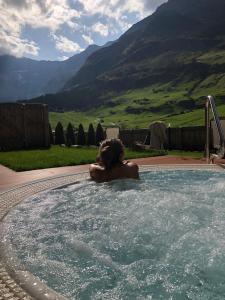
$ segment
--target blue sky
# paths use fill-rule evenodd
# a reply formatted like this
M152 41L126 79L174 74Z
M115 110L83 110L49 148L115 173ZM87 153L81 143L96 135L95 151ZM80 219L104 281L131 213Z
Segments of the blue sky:
M9 54L20 57L23 56L39 60L63 60L85 49L91 44L103 45L108 41L115 40L132 25L150 14L161 4L167 0L0 0L0 54Z

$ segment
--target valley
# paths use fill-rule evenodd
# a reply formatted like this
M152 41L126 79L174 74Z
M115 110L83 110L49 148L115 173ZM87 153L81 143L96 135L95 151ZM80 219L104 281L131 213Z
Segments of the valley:
M71 122L77 128L80 122L87 128L90 123L96 124L101 121L104 127L117 125L124 129L139 128L147 128L152 121L159 120L164 121L172 127L187 126L193 126L204 125L204 105L205 97L210 94L215 96L218 110L220 116L225 116L225 73L221 72L207 76L201 79L192 79L181 78L179 82L174 81L163 83L154 84L148 87L133 89L121 92L112 92L104 97L108 99L101 104L103 105L86 110L78 110L61 113L50 112L50 120L53 128L59 120L65 125ZM223 67L225 63L225 51L215 51L204 53L193 53L186 56L183 61L194 60L206 65L210 66L214 65ZM176 57L177 60L182 58Z

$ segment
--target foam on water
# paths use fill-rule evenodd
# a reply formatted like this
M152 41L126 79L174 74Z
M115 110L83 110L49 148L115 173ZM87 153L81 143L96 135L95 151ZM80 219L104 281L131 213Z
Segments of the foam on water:
M225 289L225 174L206 171L159 171L142 174L140 181L130 180L123 180L100 184L87 181L41 194L17 206L6 218L6 234L5 241L18 258L22 261L26 268L57 291L71 299L210 299L224 299Z

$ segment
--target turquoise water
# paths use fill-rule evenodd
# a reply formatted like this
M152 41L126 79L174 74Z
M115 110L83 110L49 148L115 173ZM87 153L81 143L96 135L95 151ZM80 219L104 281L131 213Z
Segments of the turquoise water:
M35 274L45 283L70 299L205 299L225 299L225 174L207 171L155 171L141 174L141 181L123 180L100 184L87 181L41 194L17 206L6 219L6 242L29 271Z

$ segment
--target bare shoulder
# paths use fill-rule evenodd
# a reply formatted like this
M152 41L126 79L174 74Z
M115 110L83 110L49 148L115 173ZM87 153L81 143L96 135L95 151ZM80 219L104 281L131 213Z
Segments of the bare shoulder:
M105 173L105 168L100 165L96 163L97 164L91 164L89 168L90 177L94 180L97 181L102 181Z
M125 162L121 165L119 165L110 170L107 170L102 166L98 164L91 164L89 169L90 175L90 176L94 181L98 182L102 182L109 181L114 179L123 178L130 178L137 179L139 178L138 165L132 162Z
M125 164L127 168L130 175L129 177L137 179L138 177L139 179L139 168L137 164L133 162L127 161Z
M104 170L104 166L103 168L100 164L96 163L94 163L90 165L89 169L90 171L92 170L96 171L94 170Z
M134 169L139 170L139 168L137 164L133 162L129 161L126 161L125 164L129 167Z

